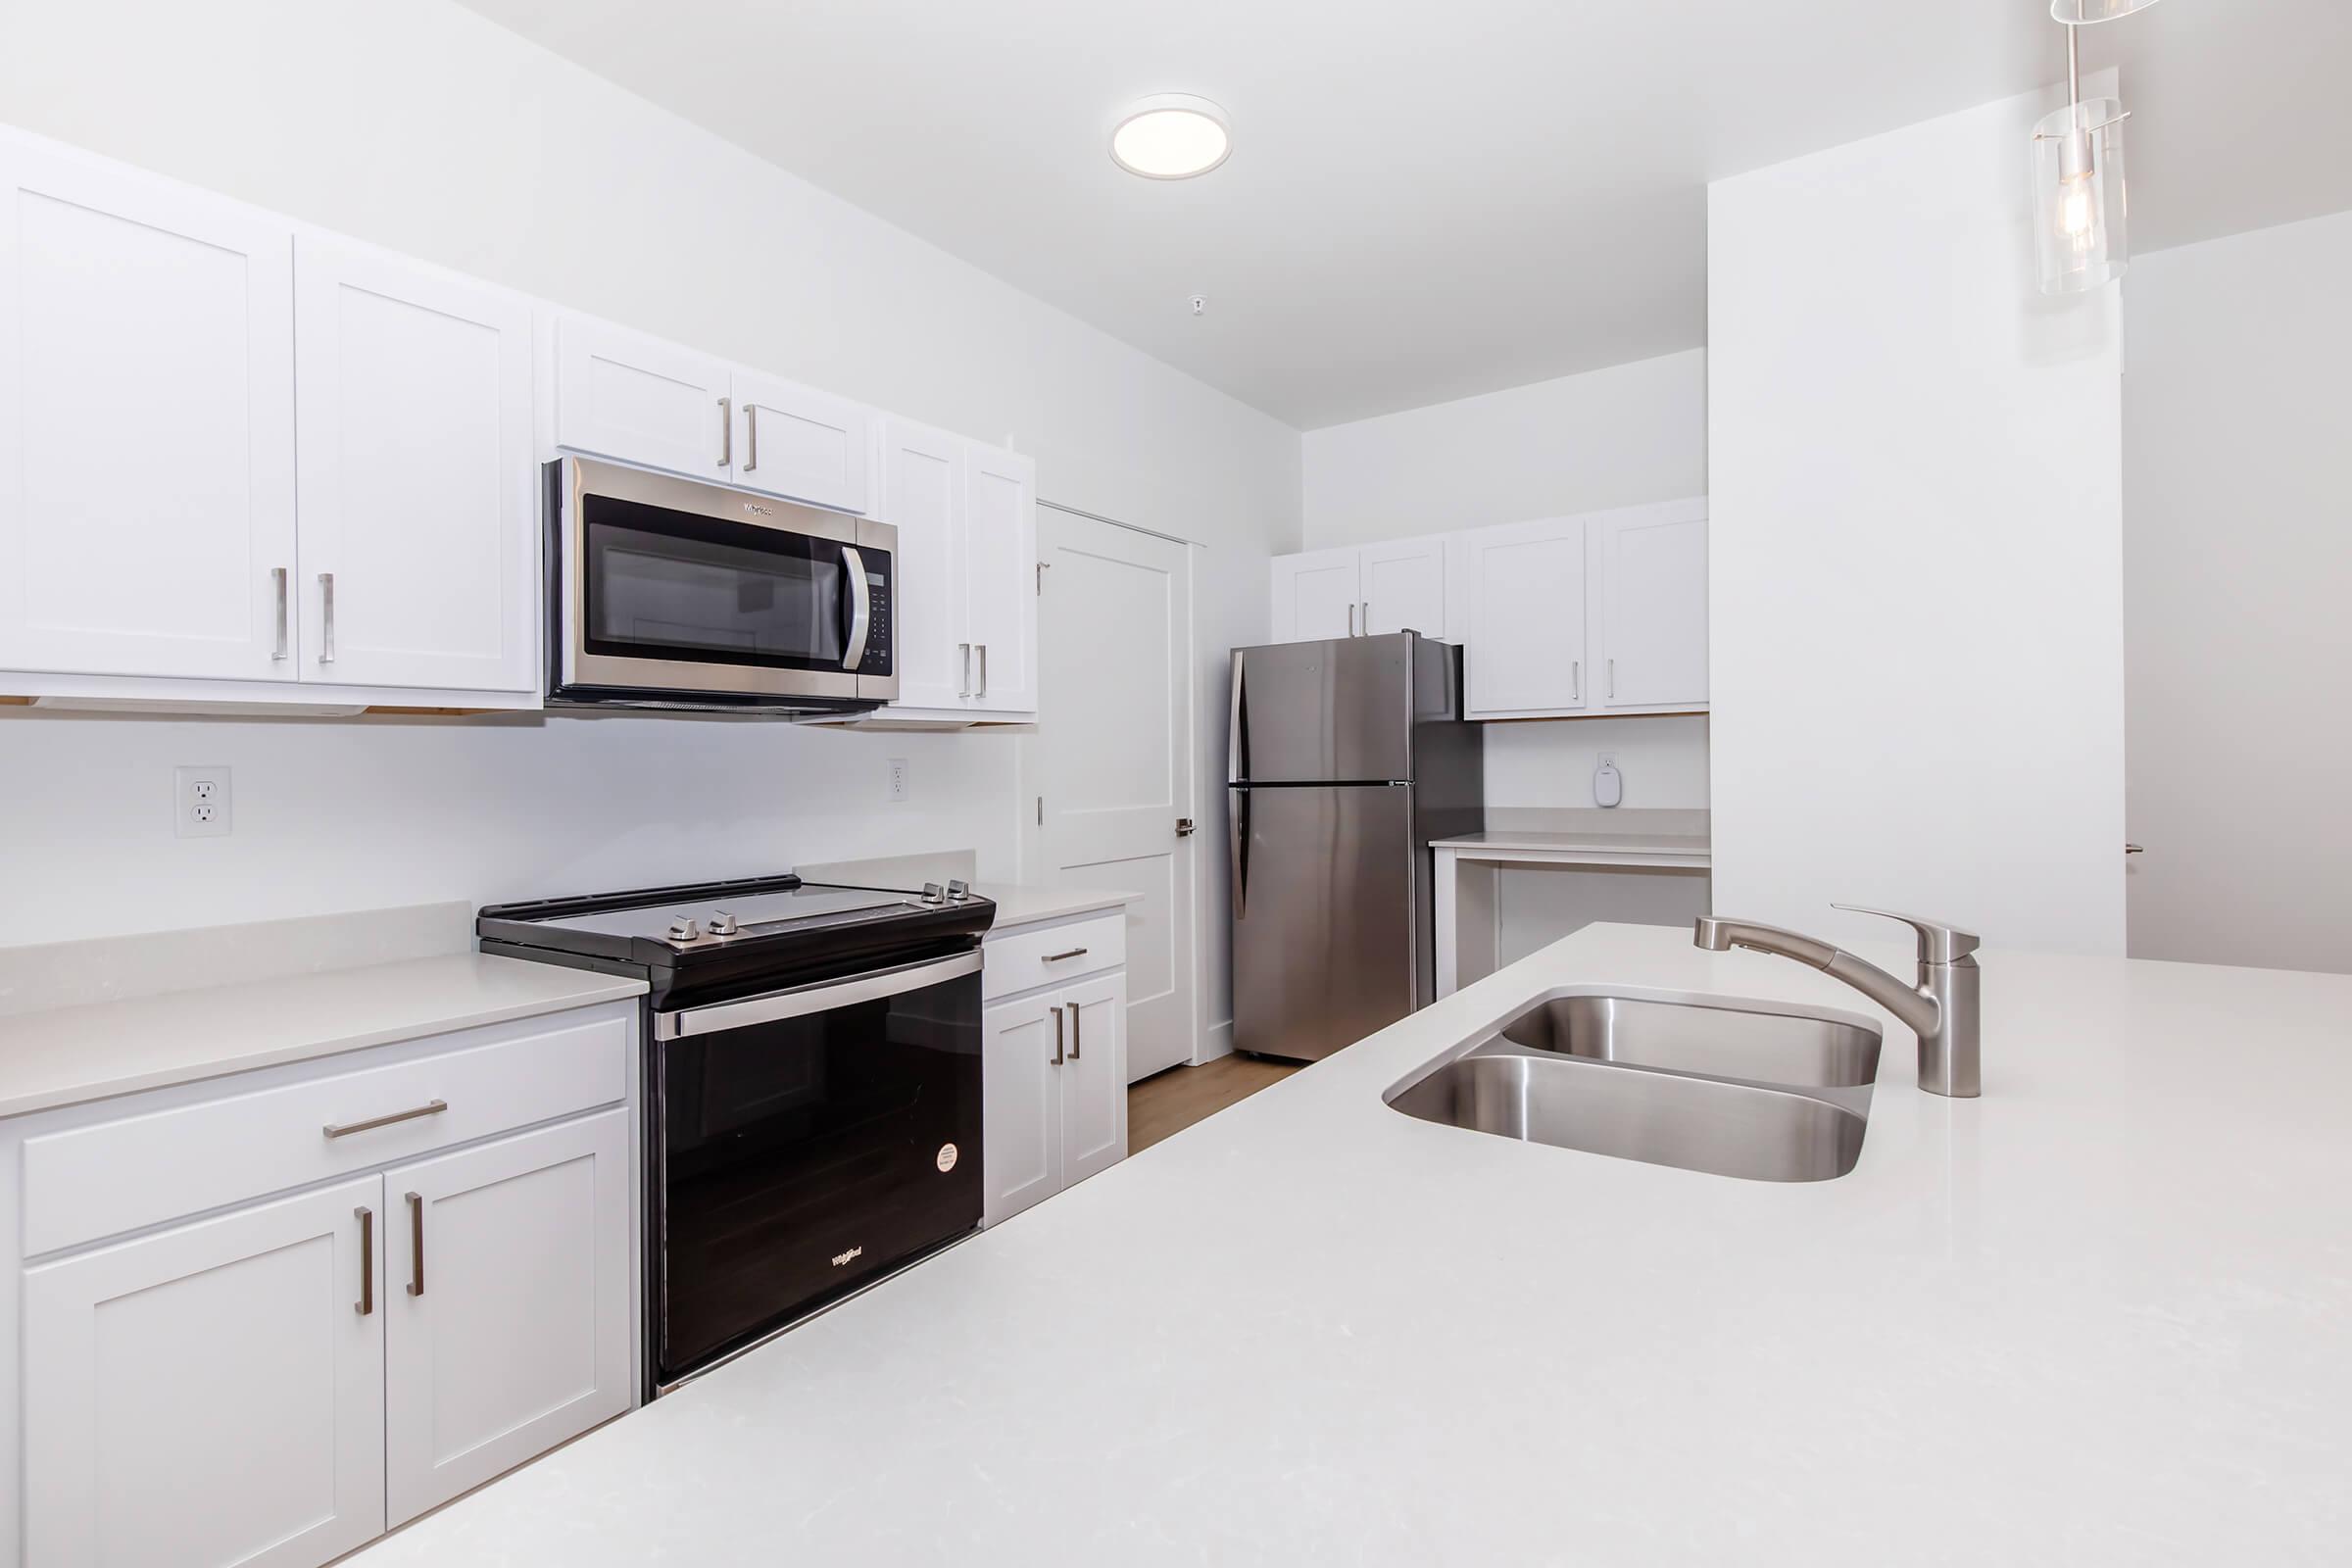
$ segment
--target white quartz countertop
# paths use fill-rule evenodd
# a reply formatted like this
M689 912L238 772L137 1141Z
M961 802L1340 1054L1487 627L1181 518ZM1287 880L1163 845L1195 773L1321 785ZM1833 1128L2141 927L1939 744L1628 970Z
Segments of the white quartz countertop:
M644 982L512 958L458 953L0 1016L0 1117L645 994Z
M1486 831L1433 841L1432 849L1450 849L1481 856L1529 854L1545 857L1591 856L1602 864L1614 858L1639 858L1650 861L1672 859L1703 867L1710 863L1711 840L1705 811L1624 808L1575 808L1551 810L1495 811Z
M996 902L997 911L992 931L1066 916L1121 907L1142 897L1137 893L1053 885L979 882L974 884L971 891Z
M2352 977L1984 952L1984 1099L1951 1102L1917 1092L1910 1036L1840 984L1781 958L1695 951L1682 930L1595 925L1457 993L414 1526L363 1556L369 1568L766 1563L1795 1564L2341 1562L2352 1506ZM1555 986L1780 999L1865 1015L1887 1031L1883 1069L1857 1169L1818 1184L1758 1184L1534 1146L1410 1119L1386 1107L1382 1091Z

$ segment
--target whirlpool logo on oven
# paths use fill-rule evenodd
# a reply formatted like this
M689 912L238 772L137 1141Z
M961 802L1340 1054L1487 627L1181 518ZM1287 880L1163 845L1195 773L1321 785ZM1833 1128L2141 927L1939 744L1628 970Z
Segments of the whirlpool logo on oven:
M846 1265L862 1255L862 1247L858 1246L834 1255L831 1260L833 1266L837 1267Z

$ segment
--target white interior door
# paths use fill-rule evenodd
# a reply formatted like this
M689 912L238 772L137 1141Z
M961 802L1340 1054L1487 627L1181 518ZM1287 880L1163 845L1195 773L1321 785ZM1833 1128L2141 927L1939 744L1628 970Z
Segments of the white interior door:
M1179 823L1196 817L1191 685L1190 566L1187 548L1170 540L1051 509L1044 521L1046 583L1041 603L1043 686L1032 793L1041 800L1038 856L1040 880L1139 894L1126 907L1129 993L1128 1074L1135 1079L1191 1059L1196 1052L1193 840L1182 835Z
M292 678L289 593L295 568L292 234L283 221L166 181L13 145L0 147L0 664L11 669L266 680Z
M1127 1010L1125 979L1116 975L1065 987L1058 998L1068 1033L1067 1058L1060 1071L1064 1188L1124 1159L1127 1150L1127 1073L1122 1026Z
M1050 994L993 1005L982 1014L983 1097L984 1223L993 1225L1059 1191L1062 1185L1061 1076L1067 1061L1066 1021L1059 1015L1058 998Z
M120 1568L311 1568L368 1542L384 1528L382 1328L386 1312L380 1178L373 1175L291 1199L267 1202L25 1272L24 1298L25 1564Z
M1362 548L1359 553L1360 627L1365 635L1386 635L1409 629L1436 640L1447 640L1447 540L1441 536L1395 541Z
M1272 641L1281 642L1327 640L1359 634L1360 583L1359 551L1350 548L1276 557L1271 564L1272 612Z
M629 1407L631 1380L628 1112L618 1109L387 1172L386 1468L387 1523L397 1525Z
M529 690L535 687L538 503L532 430L532 312L528 300L369 247L305 233L296 258L297 386L303 678L311 681L480 690Z

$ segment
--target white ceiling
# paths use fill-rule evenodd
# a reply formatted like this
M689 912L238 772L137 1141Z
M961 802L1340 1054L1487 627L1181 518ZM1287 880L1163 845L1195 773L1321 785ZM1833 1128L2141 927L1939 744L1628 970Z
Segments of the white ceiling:
M1705 181L2058 79L2064 40L2040 0L463 0L477 11L1296 426L1308 428L1688 348L1704 342ZM2352 0L2173 0L2085 33L2085 71L2120 62L2129 106L2135 249L2147 250L2352 206ZM1111 165L1105 137L1120 107L1155 91L1194 91L1225 106L1236 146L1226 166L1194 182L1145 182Z

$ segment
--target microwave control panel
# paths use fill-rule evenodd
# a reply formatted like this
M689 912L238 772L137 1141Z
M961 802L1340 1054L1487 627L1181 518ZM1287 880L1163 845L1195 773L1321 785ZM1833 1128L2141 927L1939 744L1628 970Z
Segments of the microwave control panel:
M888 676L894 671L893 654L895 643L892 620L892 559L890 554L867 547L860 552L865 568L864 590L867 595L869 616L865 648L857 672L862 675Z

